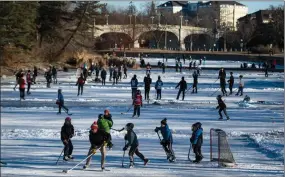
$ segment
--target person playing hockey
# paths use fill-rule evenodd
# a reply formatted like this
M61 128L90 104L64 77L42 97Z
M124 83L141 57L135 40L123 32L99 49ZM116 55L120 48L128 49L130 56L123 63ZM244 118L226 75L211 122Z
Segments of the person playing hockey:
M27 89L27 93L28 95L31 94L30 89L32 83L32 79L30 70L29 69L26 75L26 79L28 87Z
M160 76L158 76L158 79L155 84L156 94L157 92L157 99L156 97L157 101L159 98L161 101L161 92L163 84L163 83Z
M64 124L61 129L61 141L63 142L64 146L64 153L63 160L67 161L74 158L72 156L73 149L73 145L71 139L74 135L74 128L71 122L71 118L70 117L66 117Z
M113 70L114 70L112 65L110 65L109 70L110 75L109 76L109 81L112 81Z
M165 69L166 67L164 61L161 66L162 68L162 73L164 74L165 73Z
M233 84L234 86L234 81L233 72L230 72L230 79L227 81L229 84L230 96L232 94Z
M114 124L112 119L112 115L108 109L105 109L104 112L104 119L106 119L110 121L111 121L112 125L112 126L110 127L111 129ZM107 146L110 150L113 146L112 141L111 143L112 138L110 133L110 140L107 145Z
M124 71L124 75L123 79L127 79L127 66L125 65L123 69Z
M180 82L179 82L176 87L177 89L180 85L180 88L178 92L176 100L179 100L179 98L182 91L183 96L182 94L182 100L184 100L185 95L185 91L187 88L187 84L185 80L184 81L184 77L182 77Z
M145 100L149 100L150 84L151 86L152 80L150 77L150 73L149 75L148 73L146 77L144 77L145 91Z
M52 71L53 83L56 84L57 84L57 71L55 67L55 66L52 67Z
M220 80L220 84L221 90L223 94L224 97L225 93L227 97L227 91L225 90L226 82L226 71L225 73L224 68L221 68L219 72L219 77L218 77Z
M134 97L135 97L138 86L138 81L136 76L135 74L131 80L132 95L132 99L134 99Z
M26 82L24 78L24 74L23 72L20 76L20 78L18 80L19 87L20 97L20 102L22 99L25 100L25 86Z
M92 158L91 154L95 155L97 150L101 149L100 150L101 154L101 167L102 171L105 170L105 165L106 149L106 145L110 140L110 134L109 134L104 131L99 129L97 123L95 122L91 125L91 129L89 132L89 139L91 146L90 148L87 156L91 156L86 160L86 164L83 167L83 169L87 169L90 165L90 162Z
M190 61L189 64L189 72L192 68L192 61Z
M20 80L22 73L23 75L23 71L21 68L19 71L15 73L16 80L15 85L13 89L15 91L16 88L19 83L19 78Z
M47 83L47 88L50 88L50 84L52 81L52 71L50 70L52 70L51 66L47 72L45 72L45 76Z
M182 73L182 61L181 63L180 61L179 66L180 73Z
M203 143L203 130L201 126L203 125L199 122L198 122L192 125L192 135L190 139L190 142L192 145L193 152L195 153L195 161L194 159L193 163L199 163L203 158L203 156L201 152L201 147Z
M133 123L130 123L126 124L125 128L127 131L127 133L124 138L126 142L126 144L123 149L123 151L125 151L130 147L129 153L130 165L129 167L131 168L134 167L134 155L135 153L140 159L144 161L144 165L146 166L149 161L148 159L144 157L144 155L140 153L138 148L139 146L139 144L137 136L135 132L133 131L134 125Z
M138 117L140 117L140 106L141 108L143 104L142 100L141 91L139 90L138 89L134 99L133 100L134 110L133 114L132 118L133 117L137 114Z
M83 93L83 87L85 83L85 80L82 73L81 72L80 76L77 81L76 86L78 86L78 93L77 95L78 97L81 89L81 96Z
M101 72L102 85L105 85L106 78L107 74L106 70L103 68Z
M169 160L169 162L174 162L176 158L175 157L174 152L172 148L173 140L171 131L167 123L167 119L165 118L161 121L161 125L160 127L156 127L154 131L155 131L157 134L159 130L160 131L162 135L163 138L160 143L165 151L167 155L167 160Z
M113 85L117 84L118 82L118 71L116 67L114 67L113 72Z
M99 129L104 131L110 135L110 141L108 141L106 145L108 145L109 149L111 149L113 145L111 142L111 139L110 130L113 125L113 121L108 118L101 114L98 115L98 119L97 121L98 127Z
M61 108L63 108L66 113L69 114L68 111L70 110L65 106L64 105L64 98L62 93L62 89L60 87L58 90L58 96L57 103L59 107L59 110L57 114L61 114Z
M176 62L175 66L176 72L178 72L179 64L177 59Z
M243 96L243 94L244 82L242 78L244 77L241 75L239 77L239 86L238 91L236 95L237 97L241 91L240 97L241 96Z
M192 92L193 94L195 90L195 93L197 93L197 89L198 79L198 75L196 71L194 69L193 76L192 74L193 80Z
M216 109L219 109L219 112L218 112L220 116L219 120L222 120L223 118L222 113L221 115L222 110L227 118L228 121L230 119L226 111L226 105L222 99L222 96L220 95L218 95L216 99L217 99L218 103L218 107L217 105Z
M146 74L150 74L151 72L151 66L149 62L148 62L146 66Z

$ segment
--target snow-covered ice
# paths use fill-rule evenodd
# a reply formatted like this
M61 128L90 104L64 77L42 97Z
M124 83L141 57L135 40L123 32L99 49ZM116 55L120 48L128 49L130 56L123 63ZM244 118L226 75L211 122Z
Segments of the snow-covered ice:
M106 86L92 82L90 77L84 88L83 96L77 97L76 76L76 70L66 73L58 72L58 85L54 85L47 90L43 76L38 77L39 84L32 85L31 95L26 96L26 100L19 103L19 91L12 91L15 81L14 77L1 78L1 160L9 164L5 167L1 167L1 175L18 177L31 176L73 176L77 177L114 176L219 176L284 176L284 158L284 73L270 73L269 77L265 78L263 72L233 71L237 88L238 75L243 74L245 83L244 95L249 95L252 100L248 103L242 103L243 97L231 95L227 97L223 97L228 107L227 111L231 119L230 121L218 121L219 114L215 108L217 104L216 97L220 92L216 92L213 96L209 96L220 86L217 80L218 71L202 71L199 79L198 94L187 93L184 101L175 100L178 89L174 88L184 75L190 88L192 81L191 73L186 69L181 73L175 73L174 69L166 69L166 73L162 74L160 69L153 69L151 75L153 83L157 80L157 76L161 75L164 86L162 92L162 99L155 104L155 91L152 86L150 95L151 99L149 104L145 101L142 109L140 118L131 118L132 113L121 114L131 106L131 91L129 81L135 73L138 77L140 87L144 97L143 79L146 70L128 70L128 79L124 79L119 84L114 86L107 82ZM100 155L96 154L92 160L90 170L82 171L82 165L65 175L62 170L71 168L86 157L89 147L88 135L89 127L107 107L113 116L115 129L121 129L126 123L131 122L135 124L134 130L138 136L140 145L139 149L151 161L145 168L141 160L135 156L135 169L126 169L121 167L122 151L124 144L124 132L111 131L114 146L112 150L107 152L106 167L111 171L100 172ZM57 109L55 102L57 97L57 90L60 86L63 90L65 104L73 114L71 118L77 134L73 139L74 150L73 154L76 159L72 162L63 162L61 158L59 164L54 165L63 147L60 138L60 130L66 115L56 115ZM230 147L238 166L230 168L220 168L217 163L209 162L210 147L209 134L211 128L221 128L227 133ZM199 164L190 163L187 159L191 129L191 125L197 121L201 122L204 130L204 143L202 149L204 160ZM154 129L164 117L168 118L168 123L173 132L174 142L173 148L177 157L177 163L169 163L166 158ZM215 61L206 61L209 67L239 65L243 62ZM125 157L125 165L129 163L128 157ZM148 60L157 63L156 59ZM226 71L228 78L230 71Z

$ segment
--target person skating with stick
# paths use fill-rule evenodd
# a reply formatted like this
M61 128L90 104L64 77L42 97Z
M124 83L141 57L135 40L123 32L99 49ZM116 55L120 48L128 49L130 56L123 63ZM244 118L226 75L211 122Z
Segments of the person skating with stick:
M85 83L85 80L82 73L81 72L80 76L77 81L76 86L78 86L78 92L77 96L79 96L81 90L81 96L83 93L83 87Z
M197 93L197 89L198 79L198 75L196 71L194 71L192 76L193 78L193 84L192 89L192 93Z
M233 72L230 72L230 79L227 81L229 84L230 96L233 92L232 91L234 83L234 81Z
M60 87L58 90L58 98L56 103L58 104L59 108L59 110L57 114L61 114L61 108L63 108L65 112L69 115L72 115L68 113L69 111L69 109L65 106L64 105L64 98L62 93L62 89Z
M226 84L226 71L225 73L224 68L221 68L219 72L219 77L218 77L220 80L220 84L221 90L223 94L224 97L225 93L227 97L227 92L225 88Z
M222 113L221 115L222 110L227 118L228 121L230 119L227 113L226 109L226 105L222 99L222 96L220 95L219 94L216 98L218 102L218 106L215 108L220 110L218 112L220 116L219 120L222 120L223 118Z
M160 76L158 76L158 79L155 84L156 94L157 92L157 98L155 99L159 100L157 99L161 100L161 92L163 84L163 83Z
M32 86L32 81L31 72L29 69L26 75L26 79L28 86L27 90L27 94L30 95L31 94L30 90L31 84Z
M140 116L140 108L141 108L143 104L142 100L141 91L139 90L137 90L135 97L133 100L133 104L134 108L133 116L132 116L133 118L136 114L139 118Z
M150 73L149 75L148 73L146 77L144 77L145 91L145 100L149 100L150 84L151 86L152 80L150 77Z
M198 122L192 125L192 135L190 139L190 142L192 145L193 152L195 153L195 161L194 159L193 163L199 163L203 158L203 156L201 152L201 147L203 143L203 130L201 126L203 125L199 122Z
M176 87L177 89L180 85L180 88L178 92L176 100L179 100L179 98L182 91L182 100L184 100L185 95L185 91L187 88L187 84L185 80L184 81L184 77L182 77L180 82L179 82Z
M244 77L241 75L239 77L239 86L238 91L236 95L237 97L241 91L240 97L241 96L243 96L244 82L242 78Z
M74 135L74 128L72 124L71 123L71 119L70 117L66 117L64 124L61 129L61 141L63 142L64 146L64 153L63 160L67 161L75 158L72 157L73 148L73 145L71 139Z
M135 97L138 86L138 82L137 77L135 74L131 80L131 84L132 94L132 99L134 99L134 97Z

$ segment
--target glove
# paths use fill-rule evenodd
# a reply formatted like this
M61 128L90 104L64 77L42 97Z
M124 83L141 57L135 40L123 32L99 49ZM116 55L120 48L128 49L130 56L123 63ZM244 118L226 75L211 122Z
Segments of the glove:
M123 149L123 151L126 151L128 148L126 145Z
M157 132L159 132L157 131L159 130L157 126L154 131Z
M96 154L96 150L98 149L94 148L92 150L91 148L91 153L94 154Z
M64 139L66 140L63 140L64 145L67 145L68 144L68 140Z
M218 109L220 107L218 106L215 108Z

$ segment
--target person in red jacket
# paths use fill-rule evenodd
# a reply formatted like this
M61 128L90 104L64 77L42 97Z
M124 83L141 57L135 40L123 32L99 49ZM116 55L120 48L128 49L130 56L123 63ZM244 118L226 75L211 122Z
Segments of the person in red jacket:
M143 104L142 103L142 98L141 91L139 90L137 90L136 94L133 100L134 110L133 114L132 118L133 117L137 114L138 118L140 115L140 108Z
M22 99L25 100L25 86L26 82L24 78L24 74L23 72L20 76L20 78L18 80L20 95L20 102Z
M82 73L81 73L80 77L79 77L77 82L76 85L77 87L78 85L78 95L77 95L78 97L81 89L81 96L83 93L83 87L85 83L85 80Z
M28 87L27 89L27 93L28 95L32 93L30 93L30 89L32 82L31 72L29 69L28 72L26 75L26 79Z

